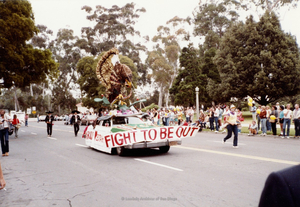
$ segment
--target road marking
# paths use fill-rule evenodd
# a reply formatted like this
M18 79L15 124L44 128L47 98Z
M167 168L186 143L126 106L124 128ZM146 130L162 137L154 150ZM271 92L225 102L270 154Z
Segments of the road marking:
M217 154L232 156L244 158L256 160L272 162L284 164L293 165L298 165L300 164L299 162L284 160L269 158L256 156L246 155L238 154L234 153L230 153L218 151L204 149L188 147L180 146L173 146L173 147L185 149L197 151L212 153Z
M37 135L37 133L30 132L32 133L30 134Z
M222 143L222 141L212 141L218 143ZM238 143L238 145L247 145L243 143L242 143ZM227 142L224 143L227 144L231 144L233 143ZM212 140L208 140L206 141L210 141Z
M57 140L57 138L49 137L47 137L48 139Z
M157 165L158 166L167 168L178 171L184 171L181 169L176 168L161 164L152 162L145 160L136 158L133 160L144 162L150 164Z
M78 144L74 144L78 146L87 148L89 146Z
M25 130L21 130L21 132L25 132Z

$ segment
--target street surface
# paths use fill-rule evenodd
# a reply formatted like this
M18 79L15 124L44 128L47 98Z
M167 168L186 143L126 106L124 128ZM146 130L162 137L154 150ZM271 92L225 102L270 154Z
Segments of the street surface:
M19 131L19 138L10 137L10 156L0 158L6 182L6 191L0 190L0 206L6 207L21 206L40 207L57 206L61 207L102 206L224 206L257 206L267 176L273 171L299 164L300 158L299 148L300 140L275 138L271 136L263 137L259 136L251 137L244 135L239 135L239 149L232 149L232 138L223 145L221 141L226 135L207 132L198 133L194 138L185 138L180 146L171 147L168 153L162 154L156 149L131 151L125 158L100 152L86 147L84 140L81 136L85 126L81 126L79 136L75 138L72 126L63 125L63 121L54 123L52 137L48 138L46 132L46 124L31 121L27 127L22 126Z

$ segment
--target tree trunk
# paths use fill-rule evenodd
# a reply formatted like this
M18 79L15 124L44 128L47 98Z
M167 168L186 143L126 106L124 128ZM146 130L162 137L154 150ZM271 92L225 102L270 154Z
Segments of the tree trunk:
M168 108L169 94L169 89L166 93L165 97L166 99L166 108Z
M159 94L159 98L158 105L161 109L162 106L162 102L163 94L163 84L160 84Z
M33 98L33 93L32 84L30 84L30 94Z

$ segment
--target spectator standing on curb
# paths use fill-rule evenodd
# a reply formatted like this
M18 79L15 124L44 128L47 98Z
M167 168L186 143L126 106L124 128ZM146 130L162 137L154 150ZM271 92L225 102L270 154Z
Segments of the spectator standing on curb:
M214 111L214 120L216 127L215 133L216 131L216 134L219 130L219 125L218 121L219 117L219 108L217 107Z
M189 113L190 121L194 122L193 121L194 117L194 113L195 113L192 107L190 107ZM198 118L198 117L197 116L197 118Z
M277 131L276 126L278 118L278 113L277 108L276 106L272 106L272 110L270 116L270 121L273 135L277 136L275 135L277 135Z
M286 106L286 110L285 108L283 112L284 114L283 129L283 136L280 138L285 138L285 136L288 140L289 138L290 127L291 121L292 111L290 109L290 104L287 104ZM286 131L285 129L287 128L287 133L285 133Z
M177 114L178 118L178 125L181 125L182 121L182 111L180 108Z
M237 111L237 119L238 133L241 133L242 123L240 122L244 121L244 117L243 119L242 114L241 108L239 108L235 111Z
M0 121L0 138L1 142L2 156L8 156L9 154L9 136L8 132L10 123L12 121L10 117L7 115L6 115L4 110L0 110L0 116L1 114Z
M270 120L271 110L269 106L266 106L267 118L266 122L267 130L267 131L271 131L271 125Z
M283 127L284 115L283 110L284 112L284 106L280 106L280 107L279 111L280 109L279 114L279 121L281 132L279 136L283 136Z
M261 106L261 110L259 116L260 116L261 124L262 136L265 136L266 134L267 129L266 128L266 123L267 113L266 108L265 106Z
M188 106L185 112L186 120L187 123L189 123L190 118L189 115L189 108Z
M219 130L221 130L222 124L222 116L224 111L220 105L218 106L219 112L218 122Z
M209 115L210 129L212 132L214 129L214 109L212 106L209 110Z
M295 128L295 136L293 137L298 138L299 138L300 134L300 113L299 104L295 104L295 108L293 112L293 120Z
M25 126L28 127L28 114L25 114Z
M261 130L261 117L260 119L261 106L258 106L257 111L256 109L257 118L258 132Z
M233 105L231 105L230 110L231 111L227 114L224 115L227 116L226 121L227 124L228 122L227 129L228 133L226 137L221 141L223 141L223 145L232 135L232 131L234 133L233 148L238 148L238 136L237 119L237 113L235 111L235 106Z
M252 105L250 112L252 113L252 121L256 121L256 109L257 109L255 105L255 102L253 102Z
M0 190L4 189L6 185L6 183L4 179L3 173L1 165L1 162L0 165Z

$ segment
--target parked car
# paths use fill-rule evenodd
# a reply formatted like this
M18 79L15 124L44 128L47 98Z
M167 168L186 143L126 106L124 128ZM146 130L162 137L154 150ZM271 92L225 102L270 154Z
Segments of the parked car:
M166 126L162 127L148 124L136 115L114 115L112 116L102 116L97 119L97 124L95 127L89 126L84 130L83 137L87 146L111 154L117 154L121 156L125 155L127 150L131 149L146 148L158 148L163 153L167 153L172 145L180 145L182 138L192 137L196 135L198 131L198 127L194 126Z
M97 115L84 115L81 119L81 125L88 125L93 124L93 122L97 119Z
M41 121L45 121L46 117L46 115L40 115L39 118L39 123Z

